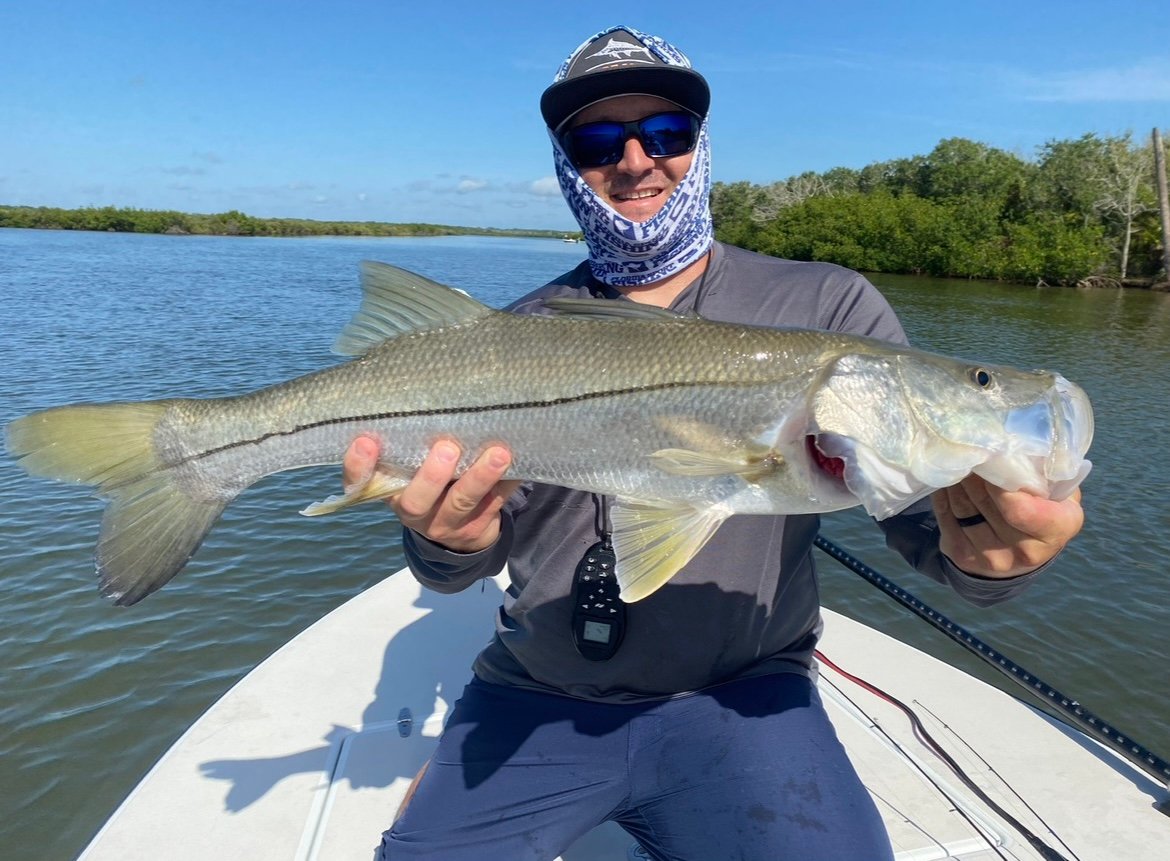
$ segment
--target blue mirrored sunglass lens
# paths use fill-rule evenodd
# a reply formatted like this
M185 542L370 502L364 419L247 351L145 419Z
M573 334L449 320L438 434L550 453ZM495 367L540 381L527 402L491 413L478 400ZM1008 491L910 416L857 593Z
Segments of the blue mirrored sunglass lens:
M618 163L621 159L629 136L636 136L648 156L661 157L682 154L693 148L698 130L698 119L683 113L661 113L630 123L610 122L589 123L572 129L565 133L563 141L574 164L580 167L596 167Z
M659 115L645 119L640 127L640 139L648 155L657 156L677 155L689 150L694 144L694 124L691 118L678 115Z
M620 162L625 142L625 130L621 124L613 123L596 123L571 130L567 136L568 148L574 163L580 166L598 166Z

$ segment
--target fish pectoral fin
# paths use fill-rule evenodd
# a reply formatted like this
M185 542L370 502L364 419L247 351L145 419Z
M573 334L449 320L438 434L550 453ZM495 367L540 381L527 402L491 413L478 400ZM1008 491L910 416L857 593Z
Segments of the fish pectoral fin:
M701 509L690 507L665 507L618 498L612 511L613 541L617 561L615 569L622 600L631 603L646 597L662 586L697 554L731 512L723 506L712 506Z
M661 449L650 455L656 466L667 474L692 477L709 477L725 475L738 475L749 481L755 482L784 465L784 459L779 453L769 450L756 453L731 454L703 452L684 449Z
M410 481L399 475L376 470L368 481L351 489L344 494L334 495L322 501L311 504L299 513L306 516L317 516L334 513L365 502L380 500L395 495L405 488Z

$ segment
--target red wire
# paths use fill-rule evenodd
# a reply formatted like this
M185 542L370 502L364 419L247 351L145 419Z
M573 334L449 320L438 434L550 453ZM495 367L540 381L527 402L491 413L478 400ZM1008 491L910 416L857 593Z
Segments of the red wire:
M962 768L929 733L915 712L906 704L869 682L845 670L829 659L819 650L814 651L816 659L859 687L900 709L908 718L916 738L928 749L943 761L956 777L1002 818L1013 826L1033 848L1037 850L1046 861L1068 861L1064 857L1050 847L992 799L970 778ZM996 847L991 846L992 850L1003 857Z

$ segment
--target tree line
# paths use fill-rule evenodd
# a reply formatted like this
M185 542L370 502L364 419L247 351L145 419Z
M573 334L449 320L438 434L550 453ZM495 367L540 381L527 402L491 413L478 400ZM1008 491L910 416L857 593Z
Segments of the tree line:
M963 138L943 139L929 154L874 163L860 169L836 168L823 173L808 172L768 185L715 183L711 199L718 239L768 254L794 259L827 261L863 271L1051 283L1119 283L1156 278L1161 266L1161 237L1154 176L1153 144L1137 142L1129 133L1119 136L1084 135L1080 139L1048 142L1030 159Z
M836 168L822 173L808 172L766 185L715 182L710 201L718 239L778 257L832 262L861 271L1068 284L1148 282L1159 276L1162 254L1151 142L1137 141L1128 133L1118 136L1085 135L1077 139L1045 143L1031 159L964 138L943 139L929 154L873 163L860 169ZM235 210L214 214L107 207L70 209L0 205L0 226L150 233L244 236L425 236L458 235L563 237L564 231L476 228L420 223L353 222L253 217Z
M286 218L257 218L235 210L213 214L196 214L165 210L107 207L91 207L76 209L0 205L0 227L78 230L186 235L297 237L328 235L380 237L466 235L560 238L567 234L562 231L464 227L423 223L405 223L326 221Z

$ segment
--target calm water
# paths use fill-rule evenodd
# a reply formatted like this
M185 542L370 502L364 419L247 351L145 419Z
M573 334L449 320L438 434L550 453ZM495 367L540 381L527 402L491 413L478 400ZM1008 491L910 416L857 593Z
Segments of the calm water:
M76 489L27 478L0 456L0 844L5 858L73 857L148 767L197 716L250 668L320 616L401 566L396 526L374 507L316 521L297 516L300 507L335 491L337 470L309 470L268 478L244 494L228 511L184 573L161 592L129 610L110 607L94 590L91 556L101 505ZM357 304L356 264L367 257L392 262L462 288L496 306L573 266L583 247L550 241L485 239L234 239L0 230L0 424L36 408L72 401L230 394L336 363L328 347ZM1088 390L1098 414L1093 473L1085 486L1088 526L1060 563L1021 600L990 610L975 610L915 574L882 547L880 533L858 513L827 517L825 533L1165 757L1170 755L1165 655L1170 627L1170 513L1164 440L1170 421L1170 297L1136 292L1081 292L883 277L877 279L918 345L977 359L1059 369ZM827 559L822 565L825 602L989 679L978 662Z

